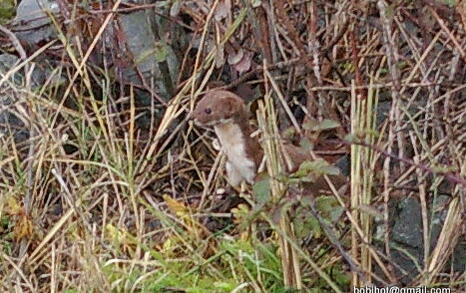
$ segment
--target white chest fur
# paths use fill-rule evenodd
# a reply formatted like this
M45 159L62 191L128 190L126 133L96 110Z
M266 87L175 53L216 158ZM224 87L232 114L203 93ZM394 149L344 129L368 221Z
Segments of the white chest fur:
M226 123L224 124L216 125L214 128L222 146L222 149L225 153L228 160L226 166L227 174L231 184L234 186L238 185L244 180L251 184L255 177L256 167L254 161L247 156L246 149L246 145L244 135L238 125L234 123Z

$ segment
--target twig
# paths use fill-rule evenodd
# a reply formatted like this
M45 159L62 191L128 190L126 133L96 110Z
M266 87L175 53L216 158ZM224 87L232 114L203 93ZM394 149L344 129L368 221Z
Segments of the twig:
M407 164L420 169L431 174L434 174L442 176L446 179L452 183L461 185L466 188L466 179L452 172L437 171L424 165L415 163L415 162L409 159L403 158L384 150L377 146L368 144L361 141L352 141L350 142L343 140L341 142L348 145L355 144L363 146L368 147L380 153L385 156Z
M20 42L16 36L16 35L6 28L4 26L0 25L0 31L1 31L7 35L9 37L21 58L22 60L26 60L27 56L25 51L23 47Z

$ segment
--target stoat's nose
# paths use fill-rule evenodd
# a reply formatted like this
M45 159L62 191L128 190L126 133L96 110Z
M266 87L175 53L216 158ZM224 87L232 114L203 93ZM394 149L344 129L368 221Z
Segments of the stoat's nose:
M193 121L195 125L200 126L201 124L195 114L195 111L192 112L188 114L188 119Z
M196 110L191 111L188 115L188 119L191 120L197 121L197 119Z

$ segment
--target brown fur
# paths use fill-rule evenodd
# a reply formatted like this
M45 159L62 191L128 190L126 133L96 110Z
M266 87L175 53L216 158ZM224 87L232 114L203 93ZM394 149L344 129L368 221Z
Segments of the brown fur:
M199 124L203 126L214 126L216 130L225 131L222 129L228 129L229 125L236 124L241 130L245 144L246 156L252 160L255 164L255 173L262 160L263 156L263 151L257 139L251 137L252 130L248 120L248 113L247 108L243 100L238 96L231 92L223 90L215 90L207 93L200 101L197 105L193 113L192 118ZM284 148L291 161L292 165L287 167L287 172L292 172L296 171L300 164L306 160L312 160L311 156L305 150L290 144L285 144ZM327 185L323 177L317 179L315 183L308 184L308 187L316 192L323 189L328 189ZM335 180L335 184L338 188L346 183L346 179L342 176L330 176ZM230 162L235 162L236 158L227 157ZM227 144L233 144L233 141L228 141Z
M240 121L242 120L247 122L248 114L246 107L242 99L238 96L231 92L222 90L215 90L207 93L198 103L193 113L193 118L201 125L213 126L231 119Z
M222 124L234 123L238 125L243 133L246 146L245 145L247 156L255 162L256 168L259 166L262 159L263 153L257 139L251 138L252 130L248 121L249 117L245 103L241 98L232 92L221 90L216 90L208 93L201 99L194 110L192 118L199 124L203 126L217 126L222 127ZM236 158L229 158L229 160L233 160Z

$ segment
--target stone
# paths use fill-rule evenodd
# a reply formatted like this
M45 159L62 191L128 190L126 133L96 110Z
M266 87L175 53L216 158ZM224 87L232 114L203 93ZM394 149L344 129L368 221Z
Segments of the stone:
M56 31L47 13L58 13L59 9L58 5L55 1L43 0L24 0L20 2L16 11L16 16L12 23L12 30L18 38L18 39L31 44L36 44L42 41L46 41L50 40L56 36Z

